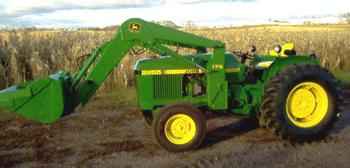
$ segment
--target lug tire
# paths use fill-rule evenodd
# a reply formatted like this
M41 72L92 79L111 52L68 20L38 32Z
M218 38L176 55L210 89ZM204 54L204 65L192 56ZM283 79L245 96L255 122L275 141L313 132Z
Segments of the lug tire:
M155 138L162 147L168 151L173 152L181 152L195 149L199 147L205 137L206 131L206 120L204 114L198 109L189 104L175 104L173 105L169 105L159 109L158 113L153 121L153 132ZM172 116L181 115L189 117L195 125L195 132L192 139L187 142L182 144L175 144L167 137L166 132L167 122L171 120Z
M258 117L260 126L270 129L280 138L289 140L292 142L302 142L316 140L324 138L332 128L335 122L339 117L342 110L343 100L340 87L337 81L331 73L318 65L311 65L303 64L301 65L291 65L287 67L270 80L265 87L264 94ZM314 82L323 88L327 96L327 100L328 108L324 108L326 112L316 125L312 125L309 127L303 127L295 123L288 115L287 109L289 94L293 89L303 82Z

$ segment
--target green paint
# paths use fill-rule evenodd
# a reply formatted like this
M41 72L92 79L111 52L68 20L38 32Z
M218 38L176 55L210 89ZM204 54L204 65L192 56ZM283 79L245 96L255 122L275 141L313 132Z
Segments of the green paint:
M11 111L13 111L25 117L26 118L44 123L51 123L55 121L61 117L64 111L64 99L65 99L63 86L64 78L62 78L61 74L57 74L52 76L45 79L38 80L20 85L12 87L2 91L0 95L0 106Z

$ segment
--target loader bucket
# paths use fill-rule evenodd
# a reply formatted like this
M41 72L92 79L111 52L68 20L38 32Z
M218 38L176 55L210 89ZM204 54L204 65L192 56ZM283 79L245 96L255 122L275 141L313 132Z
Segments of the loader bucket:
M14 86L0 91L0 108L6 109L6 110L14 112L28 119L36 121L43 123L51 123L57 120L61 117L64 112L64 79L59 73L43 79L33 81L19 85Z

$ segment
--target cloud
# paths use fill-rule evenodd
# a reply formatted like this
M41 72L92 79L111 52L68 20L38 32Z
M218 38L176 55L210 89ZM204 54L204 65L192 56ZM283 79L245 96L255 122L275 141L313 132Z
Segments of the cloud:
M281 3L281 0L181 0L73 0L0 0L0 25L17 26L62 27L100 27L119 24L131 17L139 17L148 20L172 20L177 24L182 25L190 20L201 26L232 25L265 23L269 20L273 19L280 20L286 20L304 18L308 16L336 15L350 11L350 5L348 0L334 0L330 1L326 0L295 0L288 3Z
M33 26L43 24L50 24L66 22L61 25L67 25L71 24L74 25L78 24L75 17L70 20L67 18L54 18L50 20L40 19L51 14L51 13L62 12L62 11L67 12L74 10L79 10L84 11L88 10L91 12L98 10L115 10L133 8L144 8L151 7L163 4L166 0L24 0L1 0L0 5L0 25L19 26Z
M197 4L201 3L216 2L254 2L258 0L175 0L177 1L184 4Z
M62 10L66 10L81 9L79 10L88 9L115 9L130 8L134 8L147 7L161 4L163 2L160 0L116 0L72 0L25 0L27 1L19 0L12 0L5 3L2 1L2 9L0 13L0 16L17 17L27 15L39 14L48 13L54 12Z
M257 0L25 0L27 1L19 0L5 0L5 2L0 2L0 17L17 17L27 15L42 14L65 10L73 10L80 9L78 10L90 9L94 10L105 9L114 9L137 8L142 8L158 6L159 5L172 4L176 3L181 4L199 4L203 3L232 2L253 2Z

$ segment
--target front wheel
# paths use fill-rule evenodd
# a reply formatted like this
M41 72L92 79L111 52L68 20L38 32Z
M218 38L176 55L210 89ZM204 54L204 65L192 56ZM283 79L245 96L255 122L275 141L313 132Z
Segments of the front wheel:
M203 140L205 136L206 132L206 122L204 114L199 110L191 105L187 104L176 104L161 108L157 116L153 122L153 127L154 135L159 144L164 148L169 151L174 152L180 152L190 150L199 147Z

